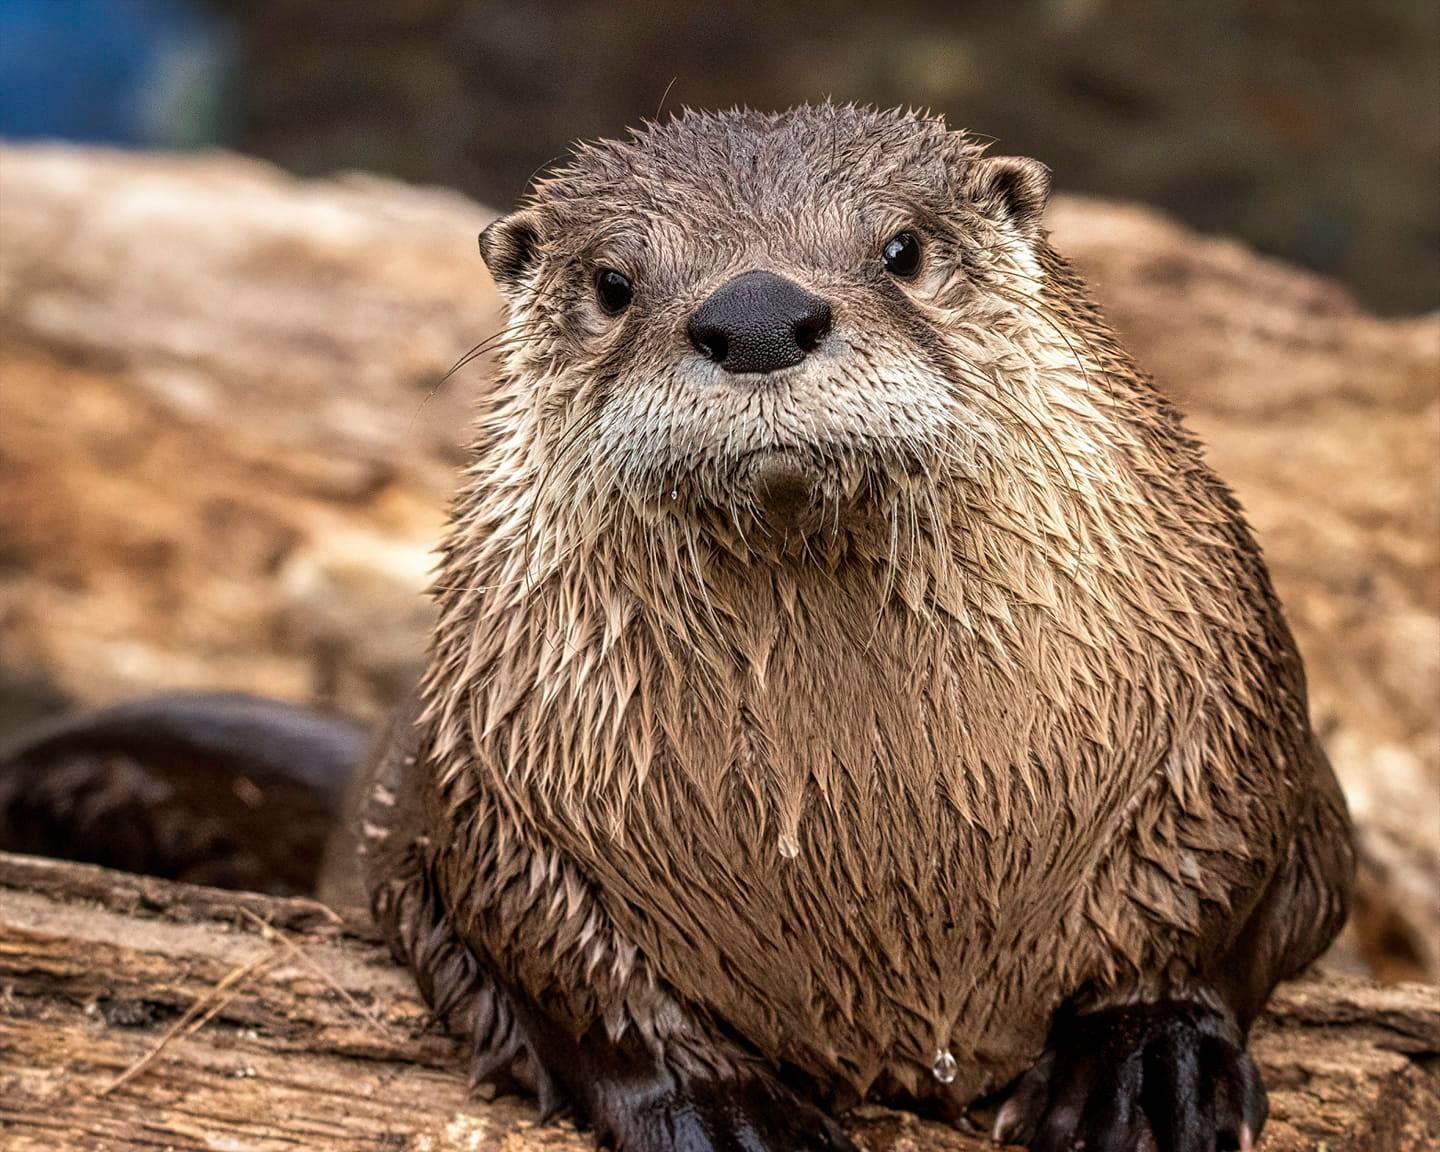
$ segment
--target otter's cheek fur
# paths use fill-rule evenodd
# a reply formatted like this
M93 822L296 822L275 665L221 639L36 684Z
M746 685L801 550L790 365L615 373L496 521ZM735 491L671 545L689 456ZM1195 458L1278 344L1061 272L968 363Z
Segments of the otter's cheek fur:
M625 1149L851 1147L812 1102L928 1098L959 1108L1016 1081L1001 1133L1034 1144L1057 1131L1178 1147L1169 1117L1202 1113L1218 1136L1243 1145L1263 1123L1263 1095L1243 1037L1273 985L1319 953L1343 918L1351 861L1343 802L1307 719L1303 672L1256 547L1233 500L1169 406L1127 356L1038 224L1045 182L1034 162L983 159L976 144L927 118L828 106L780 115L689 114L627 142L587 148L484 244L528 334L583 313L585 330L526 337L510 356L457 504L437 586L439 623L413 717L374 768L366 875L381 924L444 1018L474 1038L477 1076L515 1078L552 1104L567 1099L606 1137ZM685 378L702 403L676 404L674 326L646 329L646 294L747 268L760 235L795 268L869 260L904 203L987 222L949 272L928 271L910 288L871 276L904 323L884 350L837 307L833 342L756 379ZM554 286L596 246L635 277L634 308L606 322ZM765 548L746 529L796 513L799 548ZM1157 1067L1142 1108L1139 1087L1095 1063L1102 1048L1116 1068ZM664 250L628 236L656 216L668 221ZM734 239L723 265L693 237ZM670 343L647 374L642 353L646 341ZM932 259L961 249L937 233Z

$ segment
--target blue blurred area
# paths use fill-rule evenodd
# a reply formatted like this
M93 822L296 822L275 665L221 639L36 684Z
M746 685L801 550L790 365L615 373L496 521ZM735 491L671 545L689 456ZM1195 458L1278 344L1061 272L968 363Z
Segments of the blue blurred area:
M222 142L226 134L226 95L234 68L233 39L225 25L199 0L0 0L0 136L15 138L56 138L130 146L193 147Z

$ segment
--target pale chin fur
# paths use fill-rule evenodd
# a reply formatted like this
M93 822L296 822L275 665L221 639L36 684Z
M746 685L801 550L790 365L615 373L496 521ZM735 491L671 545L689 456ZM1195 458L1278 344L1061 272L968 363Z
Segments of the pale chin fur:
M750 495L745 489L747 463L758 454L774 451L793 453L803 463L826 502L851 500L867 473L877 476L897 471L915 471L939 464L948 434L948 385L922 362L901 352L870 353L854 345L851 334L836 332L824 352L765 378L730 378L712 366L684 357L646 377L630 377L600 412L587 450L593 462L613 476L616 489L641 495L640 504L665 511L672 493L693 507L743 508Z

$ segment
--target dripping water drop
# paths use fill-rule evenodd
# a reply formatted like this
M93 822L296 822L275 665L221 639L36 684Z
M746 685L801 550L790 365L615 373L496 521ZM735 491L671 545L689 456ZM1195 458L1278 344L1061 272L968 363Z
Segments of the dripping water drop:
M939 1083L946 1085L953 1083L956 1078L958 1066L955 1056L947 1049L938 1049L932 1065L932 1074Z
M795 859L799 853L799 846L798 837L793 833L786 832L780 835L778 843L779 853L786 859Z

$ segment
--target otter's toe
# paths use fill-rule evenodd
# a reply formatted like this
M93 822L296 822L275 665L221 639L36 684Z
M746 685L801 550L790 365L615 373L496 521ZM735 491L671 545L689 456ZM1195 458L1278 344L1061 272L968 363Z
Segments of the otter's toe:
M860 1152L835 1121L815 1106L774 1085L755 1080L692 1083L651 1098L619 1115L605 1117L601 1130L617 1152Z
M1249 1055L1232 1039L1233 1030L1218 1012L1188 1002L1130 1006L1070 1016L1056 1022L1048 1052L1018 1081L996 1119L995 1140L1023 1145L1033 1152L1212 1152L1234 1148L1249 1152L1264 1125L1268 1105L1259 1073Z

